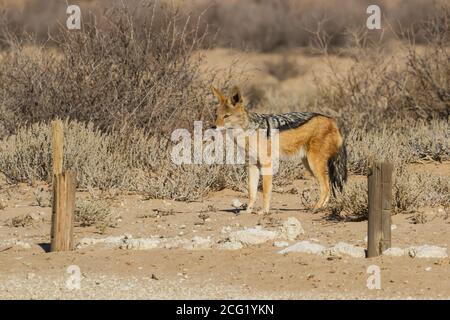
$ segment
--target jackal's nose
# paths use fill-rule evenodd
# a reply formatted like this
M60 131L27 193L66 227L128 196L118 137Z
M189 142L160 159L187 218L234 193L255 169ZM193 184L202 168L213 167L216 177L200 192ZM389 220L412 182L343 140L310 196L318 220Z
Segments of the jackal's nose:
M214 125L210 127L212 128L211 129L215 130L218 128L216 127L218 126Z

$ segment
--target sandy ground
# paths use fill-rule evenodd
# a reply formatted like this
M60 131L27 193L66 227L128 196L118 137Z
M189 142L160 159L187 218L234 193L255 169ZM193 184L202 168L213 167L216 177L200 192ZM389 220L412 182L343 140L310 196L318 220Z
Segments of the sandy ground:
M274 240L236 250L220 250L216 249L190 250L181 247L168 249L129 250L97 244L65 253L47 253L50 230L50 207L38 207L33 192L37 187L23 185L15 186L2 185L0 196L4 209L0 211L0 298L55 299L83 298L158 299L264 298L275 299L322 299L326 298L349 299L431 298L450 299L450 258L436 259L384 256L370 259L342 256L333 258L304 253L279 254L280 248L274 246ZM109 228L102 235L93 227L75 227L75 243L86 237L99 238L129 234L136 238L148 238L154 236L162 239L177 238L210 237L217 241L224 237L223 229L237 230L258 225L269 230L279 227L287 218L294 217L300 221L305 233L289 243L307 240L330 247L340 241L366 248L367 222L348 222L329 220L323 213L313 214L300 203L298 194L276 192L273 196L273 213L266 216L233 212L231 202L236 198L246 201L246 195L226 189L197 202L188 203L162 200L145 200L139 195L116 196L113 211L121 219L116 228ZM431 220L423 224L413 224L410 214L393 215L393 246L403 248L414 245L430 244L448 248L450 244L450 221L448 212L441 208L425 209ZM367 289L367 268L372 265L379 266L381 271L381 289ZM11 218L31 214L44 218L24 227L10 227ZM76 265L81 273L79 289L71 289L71 276L67 267ZM430 164L430 170L447 170L448 166ZM306 186L314 182L309 179L294 182L298 186ZM30 243L30 248L23 247L20 243Z

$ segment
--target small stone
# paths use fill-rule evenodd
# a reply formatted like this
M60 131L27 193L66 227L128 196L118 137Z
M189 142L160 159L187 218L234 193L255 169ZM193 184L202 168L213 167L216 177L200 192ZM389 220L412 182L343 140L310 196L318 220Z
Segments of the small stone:
M429 267L425 268L425 271L431 271L432 269L432 267Z
M364 248L359 247L343 242L338 242L331 250L337 253L342 254L348 255L352 257L359 258L364 258L365 256L365 252Z
M230 241L235 242L241 242L242 244L251 245L261 244L266 242L270 240L273 240L278 237L278 232L262 229L261 226L258 226L253 228L249 228L232 232L229 234Z
M220 250L238 250L243 248L243 246L240 242L232 241L226 241L228 242L220 243L217 248Z
M285 221L284 221L280 231L281 237L283 238L291 241L296 239L300 234L304 234L305 233L300 222L296 218L292 217L290 217Z
M151 238L145 239L129 239L125 238L121 246L120 247L121 249L136 250L145 250L157 248L160 244L160 240Z
M242 204L239 199L235 198L232 201L231 205L233 206L231 207L237 208L241 208Z
M223 234L231 232L231 227L229 226L224 226L223 228L222 226L221 233L223 233Z
M383 255L397 257L404 256L405 254L405 250L397 247L392 247L390 248L389 248L383 252Z
M326 248L320 244L312 243L308 241L301 241L282 250L278 252L278 253L282 254L292 252L298 252L314 254L321 254Z
M275 241L273 245L276 247L285 247L289 246L289 243L285 241Z
M447 248L440 247L431 245L423 245L421 246L417 246L408 248L408 253L411 257L424 258L446 258L448 257Z
M213 245L213 242L211 238L210 237L204 238L198 236L194 236L190 242L184 245L184 248L188 250L202 250L211 249Z
M15 245L23 249L30 249L31 247L32 246L28 243L27 243L19 240L15 242Z

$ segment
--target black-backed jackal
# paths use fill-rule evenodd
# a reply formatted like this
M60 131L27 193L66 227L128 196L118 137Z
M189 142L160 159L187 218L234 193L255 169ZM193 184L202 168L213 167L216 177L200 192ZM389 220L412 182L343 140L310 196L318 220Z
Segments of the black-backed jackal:
M266 130L277 129L279 136L279 155L284 156L300 156L305 167L318 181L320 188L320 197L314 208L316 210L324 206L329 201L331 189L335 194L335 189L342 190L343 186L347 179L346 150L342 136L334 119L317 113L305 112L293 112L279 115L267 114L259 114L250 112L245 108L240 91L237 87L233 87L228 97L212 86L212 91L219 101L219 106L216 112L215 128L219 130L226 129L241 129L245 131ZM255 164L250 163L248 168L249 198L247 212L253 211L257 193L260 171L263 173L263 209L260 213L269 213L272 187L272 174L264 174L264 168L271 165L267 158L263 159L258 151L258 158ZM270 141L268 133L266 142L271 153Z

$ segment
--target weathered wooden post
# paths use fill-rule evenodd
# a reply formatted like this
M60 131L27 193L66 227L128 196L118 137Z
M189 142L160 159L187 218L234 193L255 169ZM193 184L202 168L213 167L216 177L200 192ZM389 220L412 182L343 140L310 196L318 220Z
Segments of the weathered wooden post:
M63 129L61 120L52 121L52 138L53 174L53 192L52 213L51 242L50 251L68 251L73 249L73 224L75 204L75 174L71 171L63 172L63 150L64 144Z
M393 166L391 163L383 162L372 162L368 179L368 207L369 211L368 224L368 241L367 258L379 256L382 252L391 247L391 214L392 192L392 178Z

